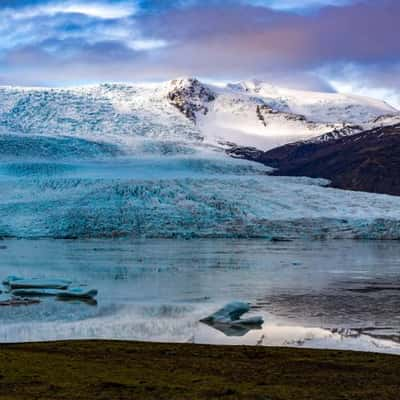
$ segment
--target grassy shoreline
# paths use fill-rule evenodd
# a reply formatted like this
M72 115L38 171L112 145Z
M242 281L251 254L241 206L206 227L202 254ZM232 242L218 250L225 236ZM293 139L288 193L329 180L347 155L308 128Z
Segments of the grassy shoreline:
M197 345L189 344L153 343L94 340L24 344L0 344L0 400L17 399L158 399L252 399L256 400L307 399L374 399L399 399L400 387L400 357L372 353L284 348Z

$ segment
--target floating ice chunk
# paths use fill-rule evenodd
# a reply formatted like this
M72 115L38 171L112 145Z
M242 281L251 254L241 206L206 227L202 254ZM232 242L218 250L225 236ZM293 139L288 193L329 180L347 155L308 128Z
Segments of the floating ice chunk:
M57 296L57 295L66 290L58 289L36 288L22 288L20 289L16 289L12 290L12 295L21 297L28 296Z
M98 292L96 289L91 289L73 288L65 290L61 289L37 288L23 288L19 289L12 290L12 294L16 296L55 296L65 298L92 299L97 296Z
M246 313L250 310L250 304L245 302L237 301L229 303L214 313L207 317L201 320L201 321L211 325L216 324L226 324L233 325L237 324L242 325L260 325L264 322L262 316L257 316L246 318L241 319L241 316Z
M58 297L63 298L68 298L87 299L92 299L97 296L98 292L96 289L88 289L76 288L72 288L65 291L59 291L61 292L57 294Z
M235 320L238 320L242 315L250 310L250 304L243 302L236 301L229 303L203 320L210 322L230 323Z
M6 279L5 283L9 285L13 289L26 289L30 288L43 289L67 289L71 282L66 280L58 279L42 279L38 278L32 279L25 279L11 276Z
M11 283L12 282L18 280L23 280L23 278L11 275L9 276L8 276L1 282L5 285L10 285Z
M252 316L254 317L250 317L233 321L231 322L235 324L236 323L243 325L262 325L264 322L263 318L260 316Z

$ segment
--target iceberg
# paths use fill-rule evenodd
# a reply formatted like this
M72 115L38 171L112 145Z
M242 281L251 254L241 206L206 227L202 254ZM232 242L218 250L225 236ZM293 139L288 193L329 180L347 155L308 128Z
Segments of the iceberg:
M57 295L57 297L65 299L92 299L97 296L98 292L96 289L88 289L76 288L72 288L64 291L60 291Z
M41 278L27 279L20 278L18 277L11 276L6 279L3 283L9 286L12 290L15 289L67 289L71 282L66 280L58 279L39 279Z
M261 316L256 316L242 319L241 316L246 313L250 310L250 304L245 302L238 301L234 301L227 304L223 307L214 313L200 321L209 324L227 324L232 325L236 324L245 325L259 325L263 324L264 320Z
M98 292L96 289L90 289L78 287L69 287L72 282L68 280L58 279L43 279L37 278L29 279L25 279L21 277L13 276L9 276L2 281L4 285L9 287L13 296L21 297L30 296L36 297L39 296L56 296L65 299L93 299L97 296Z
M23 278L11 275L9 276L8 276L2 281L3 285L10 285L11 282L18 280L23 280Z
M36 288L23 288L19 289L15 289L11 292L13 296L23 297L28 296L56 296L60 293L64 291L65 290L59 289L58 289Z
M65 298L90 299L92 299L97 296L98 292L96 289L91 289L73 288L65 290L65 289L38 288L23 288L13 290L12 293L15 296L55 296Z

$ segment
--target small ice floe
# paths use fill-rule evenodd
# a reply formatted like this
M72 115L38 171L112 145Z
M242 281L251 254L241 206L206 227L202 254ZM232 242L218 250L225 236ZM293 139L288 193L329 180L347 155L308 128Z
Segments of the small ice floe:
M20 277L12 276L8 276L2 283L6 285L13 289L31 289L29 288L36 289L67 289L71 282L66 280L60 279L39 279L41 278L25 279Z
M60 279L41 279L39 278L27 279L15 276L9 276L2 282L7 288L12 297L4 300L3 304L0 305L15 305L26 304L26 305L38 303L40 301L32 299L32 297L52 296L62 300L78 300L97 304L95 300L94 300L98 293L97 289L91 289L80 287L70 287L71 281Z
M61 292L56 295L60 298L69 299L92 299L97 296L98 292L96 289L84 289L77 287L79 288L71 288L67 290L63 291L59 291Z
M25 288L21 289L15 289L11 291L14 296L56 296L62 298L88 299L92 299L97 296L98 292L96 289L92 289L72 288L63 290L63 289L31 288Z
M245 318L241 318L241 316L250 311L250 304L245 302L237 301L229 303L214 313L200 321L221 331L228 336L241 336L253 329L260 329L264 321L261 316L256 316Z
M240 319L242 315L250 311L250 304L245 302L237 301L229 303L214 313L200 321L207 322L217 323L236 324L236 323L243 324L247 324L252 325L257 324L261 324L264 322L262 317L258 316L247 318Z
M3 285L9 285L10 283L10 282L18 280L22 280L23 278L11 275L7 276L2 282Z
M60 289L55 289L37 288L39 289L33 288L22 288L20 289L13 289L11 293L12 293L13 296L34 296L57 296L60 292L64 291Z

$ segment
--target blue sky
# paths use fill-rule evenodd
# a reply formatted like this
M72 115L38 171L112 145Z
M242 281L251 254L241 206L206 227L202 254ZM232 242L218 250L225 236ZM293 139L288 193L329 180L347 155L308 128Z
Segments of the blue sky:
M337 90L372 95L383 98L396 105L400 105L400 54L399 33L400 2L395 0L148 0L1 0L0 8L0 83L26 85L66 85L93 82L162 80L184 75L193 75L212 80L235 80L251 78L263 79L286 86L325 90Z

